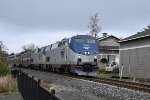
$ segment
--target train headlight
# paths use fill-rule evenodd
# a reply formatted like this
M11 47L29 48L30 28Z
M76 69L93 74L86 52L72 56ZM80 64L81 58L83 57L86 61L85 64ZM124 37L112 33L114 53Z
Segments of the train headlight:
M97 62L97 56L95 54L94 58L94 62Z
M81 56L79 54L78 58L81 59Z
M95 54L94 59L97 59L97 56Z
M81 62L82 60L81 61L81 56L79 54L77 61L77 62Z

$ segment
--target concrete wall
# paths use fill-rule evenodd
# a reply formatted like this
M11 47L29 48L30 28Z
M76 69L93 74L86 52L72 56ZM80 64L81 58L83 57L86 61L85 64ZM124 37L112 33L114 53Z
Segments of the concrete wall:
M121 67L123 63L123 77L127 77L144 78L150 78L150 37L146 37L146 38L139 39L127 42L121 43L120 46L120 67Z

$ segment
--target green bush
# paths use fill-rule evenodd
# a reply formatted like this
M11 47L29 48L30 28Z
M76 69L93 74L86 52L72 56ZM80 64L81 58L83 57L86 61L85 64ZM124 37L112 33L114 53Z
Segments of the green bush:
M119 77L119 73L117 72L108 72L104 70L106 69L103 68L99 70L99 76L112 77Z
M0 76L4 76L11 73L10 67L9 69L4 63L0 63Z

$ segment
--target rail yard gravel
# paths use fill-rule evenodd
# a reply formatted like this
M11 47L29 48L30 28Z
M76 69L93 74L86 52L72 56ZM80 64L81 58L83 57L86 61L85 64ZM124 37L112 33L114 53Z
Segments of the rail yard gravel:
M145 93L140 91L136 91L128 89L118 87L105 84L98 83L84 80L80 79L73 78L60 75L58 75L46 72L42 72L34 70L24 69L20 69L23 71L27 73L28 73L29 76L34 76L43 80L46 80L52 83L56 91L56 95L57 95L64 99L65 100L150 100L150 95L149 93Z

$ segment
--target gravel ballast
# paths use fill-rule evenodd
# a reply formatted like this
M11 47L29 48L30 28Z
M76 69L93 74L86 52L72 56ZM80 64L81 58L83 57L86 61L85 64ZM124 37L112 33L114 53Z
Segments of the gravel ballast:
M150 94L149 93L145 93L140 91L134 91L135 90L125 89L125 88L120 88L115 86L107 85L107 84L101 84L102 83L90 82L90 81L82 80L82 79L70 78L71 77L61 76L61 75L56 75L56 74L47 73L47 72L40 72L40 71L35 71L35 70L28 70L28 69L23 69L24 72L28 73L28 75L30 75L30 76L34 76L41 79L46 80L50 82L53 84L57 94L58 93L59 94L59 93L66 93L69 92L71 96L73 96L73 93L75 93L80 95L76 95L77 96L77 100L92 100L93 99L93 100L96 100L97 99L101 100L102 99L102 100L150 100ZM89 98L93 96L93 98ZM84 95L87 95L84 97ZM88 95L89 97L86 97ZM84 98L82 98L82 95ZM82 93L84 93L84 95ZM67 100L66 98L65 100Z

